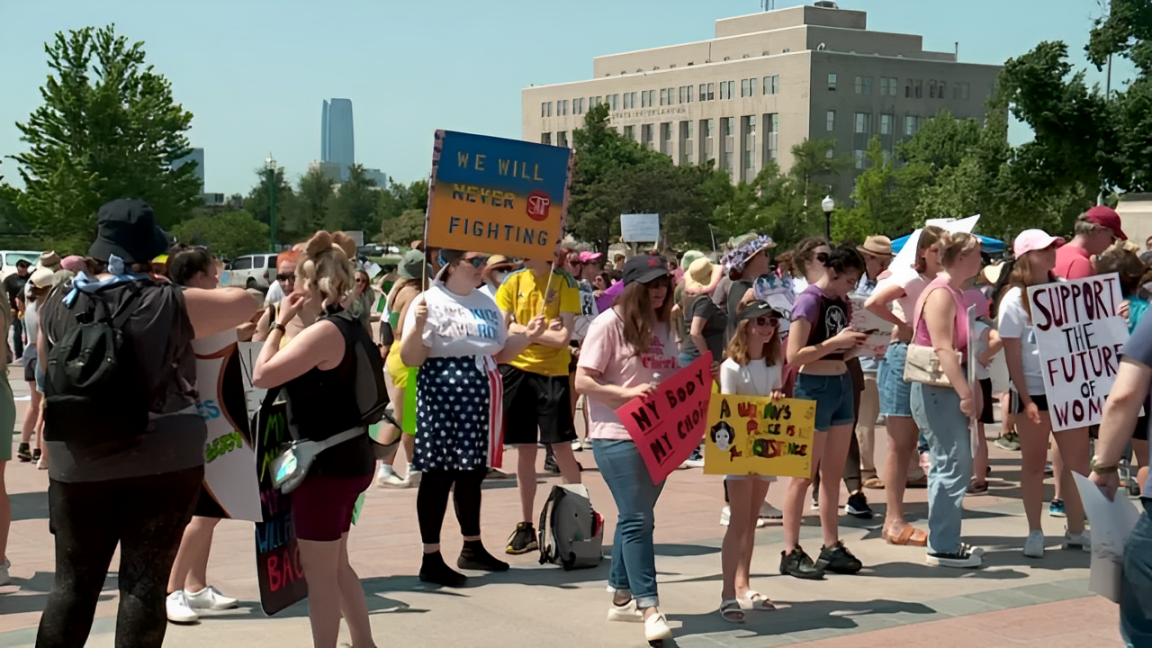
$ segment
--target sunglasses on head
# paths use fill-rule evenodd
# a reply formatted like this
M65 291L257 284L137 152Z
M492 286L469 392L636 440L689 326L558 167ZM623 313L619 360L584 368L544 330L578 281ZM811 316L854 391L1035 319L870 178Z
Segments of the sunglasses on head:
M293 272L288 274L277 274L275 278L279 281L294 282L295 276Z
M461 260L464 262L470 263L475 269L479 269L483 267L487 264L489 257L479 256Z

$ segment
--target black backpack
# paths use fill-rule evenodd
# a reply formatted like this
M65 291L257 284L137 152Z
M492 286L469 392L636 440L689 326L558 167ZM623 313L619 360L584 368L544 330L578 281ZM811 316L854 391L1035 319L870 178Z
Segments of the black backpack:
M373 341L370 334L356 317L346 310L323 316L337 325L349 346L349 351L355 353L355 396L360 415L360 424L371 425L379 422L384 418L389 399L384 379L384 363L378 348Z
M144 287L138 281L126 284L129 295L116 307L118 291L101 290L93 293L78 292L75 301L67 310L76 318L77 324L69 327L49 352L45 368L45 440L77 442L88 446L122 442L147 432L151 396L130 343L121 331Z

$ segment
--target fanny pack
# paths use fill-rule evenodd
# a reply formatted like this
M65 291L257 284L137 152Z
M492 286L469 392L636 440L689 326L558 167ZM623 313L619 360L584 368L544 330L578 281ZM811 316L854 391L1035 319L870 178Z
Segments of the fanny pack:
M337 434L322 441L302 440L295 440L286 445L283 451L271 464L273 486L285 495L296 489L306 478L311 466L317 455L329 448L353 439L368 432L365 427L356 427Z

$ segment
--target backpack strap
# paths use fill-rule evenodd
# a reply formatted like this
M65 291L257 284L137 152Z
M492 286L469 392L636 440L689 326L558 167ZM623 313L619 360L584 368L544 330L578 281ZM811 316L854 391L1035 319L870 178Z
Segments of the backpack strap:
M562 490L554 486L541 511L538 529L538 546L541 553L539 564L545 564L554 560L556 556L553 552L553 546L549 544L548 539L551 534L551 530L549 522L556 503L558 502L558 491Z

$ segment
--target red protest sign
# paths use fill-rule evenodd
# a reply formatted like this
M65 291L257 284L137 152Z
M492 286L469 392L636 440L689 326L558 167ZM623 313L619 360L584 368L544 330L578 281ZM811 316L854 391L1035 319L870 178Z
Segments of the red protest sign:
M633 400L616 410L616 414L629 433L644 461L654 484L659 484L685 460L700 443L705 430L712 384L712 353L706 353L691 364L659 384L653 394Z

